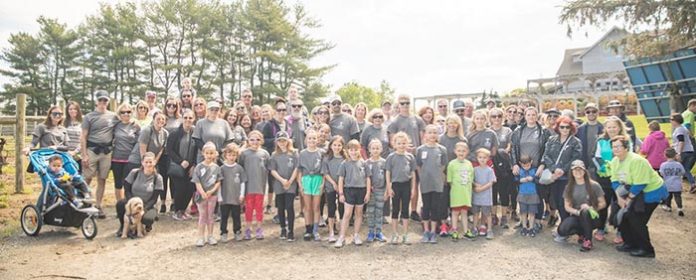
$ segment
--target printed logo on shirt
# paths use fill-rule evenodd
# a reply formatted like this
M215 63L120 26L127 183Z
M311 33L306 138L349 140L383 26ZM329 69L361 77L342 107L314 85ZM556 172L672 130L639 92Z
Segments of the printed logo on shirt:
M423 151L421 155L421 159L425 160L426 158L427 160L427 153L428 153L427 151Z
M321 163L321 158L317 158L314 165L315 166L313 167L318 169L320 167Z
M213 174L206 182L207 187L208 186L211 186L215 184L217 175Z
M492 146L492 142L490 138L485 138L485 141L484 146L490 148Z
M469 170L467 169L462 169L460 175L461 178L463 182L468 182L469 180Z
M238 173L236 174L235 175L234 182L235 184L239 184L241 180L240 179L240 174Z
M151 182L147 184L146 191L149 192L153 192L154 190L154 184L155 183Z
M359 169L360 175L361 177L365 177L365 167L362 165L360 165Z
M288 161L287 166L288 168L292 168L294 164L293 163L293 158L289 158Z
M342 121L340 121L338 125L337 124L336 129L344 129L344 126Z

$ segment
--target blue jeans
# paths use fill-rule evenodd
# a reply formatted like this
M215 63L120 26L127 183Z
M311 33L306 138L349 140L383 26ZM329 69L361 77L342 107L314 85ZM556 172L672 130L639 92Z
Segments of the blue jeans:
M693 152L682 152L681 155L681 162L683 166L686 171L685 175L691 186L695 185L696 183L696 182L693 175L691 174L691 170L696 162L696 157Z

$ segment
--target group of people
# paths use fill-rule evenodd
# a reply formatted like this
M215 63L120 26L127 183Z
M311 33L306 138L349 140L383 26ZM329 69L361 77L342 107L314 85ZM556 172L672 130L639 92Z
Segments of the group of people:
M291 87L285 96L262 106L254 105L252 90L244 90L231 108L225 109L220 102L197 97L189 79L184 80L179 97L167 97L162 103L151 90L136 105L120 104L114 113L108 110L109 92L97 90L95 110L83 116L79 103L68 102L64 112L59 106L50 107L45 123L38 124L30 147L64 147L80 162L86 185L98 179L94 203L103 218L102 204L107 176L113 173L117 215L123 228L126 201L136 196L143 200L146 212L142 220L149 232L159 213L166 213L169 193L169 210L174 220L188 220L198 215L198 246L231 240L264 239L263 216L278 210L272 220L280 225L280 240L295 241L295 200L300 199L300 217L304 218L303 240L327 240L342 248L349 240L358 246L363 243L360 231L364 219L368 225L367 243L377 241L408 245L409 220L422 222L422 243L437 243L438 237L494 239L494 226L519 228L520 235L534 237L543 229L543 219L554 231L554 241L563 242L575 234L583 252L591 249L594 241L603 241L611 224L616 228L614 241L618 250L640 257L655 257L646 225L658 205L671 212L671 198L676 200L679 216L683 216L681 177L686 176L694 192L696 184L690 171L695 161L693 142L693 114L696 110L696 99L690 102L687 112L670 116L673 132L671 145L656 123L650 123L651 133L642 142L618 101L609 102L609 115L603 123L598 122L599 107L591 102L584 107L586 122L576 119L572 111L549 110L542 112L526 103L500 108L491 100L484 109L475 109L474 102L437 100L435 108L424 106L412 115L410 95L383 101L380 108L369 109L365 103L345 104L339 96L331 96L312 109L306 108L296 88ZM383 232L384 217L390 217L391 233ZM215 220L220 220L220 238L213 237ZM232 218L232 234L228 237L228 220ZM320 237L325 226L329 238Z

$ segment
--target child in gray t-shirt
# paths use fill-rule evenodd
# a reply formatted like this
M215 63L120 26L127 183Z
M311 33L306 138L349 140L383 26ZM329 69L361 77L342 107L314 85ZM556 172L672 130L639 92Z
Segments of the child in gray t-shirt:
M235 240L242 241L241 228L241 203L244 199L245 187L247 180L246 172L243 167L236 162L239 154L239 145L232 143L227 145L223 151L224 155L225 161L221 167L221 171L223 179L219 195L221 221L220 222L221 242L227 242L227 224L230 216L232 216L233 224L233 231Z
M439 220L443 219L440 209L443 208L443 199L442 194L444 190L444 171L448 163L448 159L447 152L445 147L437 143L439 135L439 129L437 125L428 125L425 130L424 139L425 143L416 149L416 161L420 177L421 195L423 203L421 216L424 226L424 230L421 243L436 243L436 238L435 229Z
M297 187L298 161L298 155L295 151L287 132L283 131L277 133L275 141L275 150L270 160L270 168L271 174L275 179L273 182L273 191L275 195L278 212L279 223L281 230L280 238L285 239L294 240L294 200Z
M367 172L370 180L371 190L372 194L368 202L366 211L368 227L368 232L367 241L371 242L375 240L385 242L386 239L382 232L382 224L384 205L386 198L386 183L385 170L386 160L381 158L382 148L382 141L379 139L373 139L369 144L368 149L371 157L367 160Z
M478 166L474 168L474 184L472 200L472 212L474 216L474 225L479 227L478 231L480 235L485 235L487 239L493 239L492 226L492 220L491 209L493 204L492 197L492 185L496 182L496 178L493 169L486 165L490 158L490 153L486 148L481 148L476 151L476 157L478 164ZM482 227L481 220L486 221L486 226Z
M203 246L206 240L204 236L207 228L207 240L210 245L214 245L218 242L212 237L213 227L215 221L214 214L215 206L218 199L217 193L222 179L221 169L216 163L218 153L215 146L211 141L204 145L202 149L204 160L195 167L192 176L191 182L195 184L196 190L195 200L197 204L199 212L198 231L199 238L195 245L199 246Z

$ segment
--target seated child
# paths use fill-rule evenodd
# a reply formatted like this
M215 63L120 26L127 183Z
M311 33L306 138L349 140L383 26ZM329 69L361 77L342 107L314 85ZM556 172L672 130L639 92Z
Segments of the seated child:
M90 193L87 185L81 175L71 175L67 173L63 167L63 158L59 155L55 155L48 158L49 166L47 172L54 184L63 190L64 190L69 200L79 207L82 207L83 201L88 202L91 201ZM74 190L75 188L79 189L85 198L82 200L76 198Z

